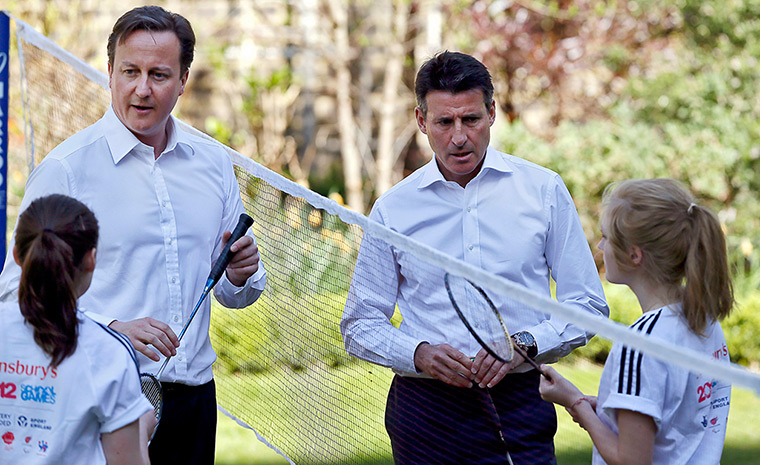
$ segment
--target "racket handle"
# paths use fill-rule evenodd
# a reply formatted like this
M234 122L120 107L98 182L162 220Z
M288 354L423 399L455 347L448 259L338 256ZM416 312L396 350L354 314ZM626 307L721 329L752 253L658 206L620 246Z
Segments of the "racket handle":
M207 281L206 289L209 290L218 282L232 258L233 254L230 250L231 245L242 237L253 223L253 219L245 213L242 213L236 226L210 273Z

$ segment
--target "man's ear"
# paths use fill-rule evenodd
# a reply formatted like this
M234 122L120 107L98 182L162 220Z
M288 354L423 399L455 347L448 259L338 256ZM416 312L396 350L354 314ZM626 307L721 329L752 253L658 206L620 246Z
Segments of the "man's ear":
M181 86L180 90L179 95L182 95L184 93L186 84L189 76L189 69L188 69L183 76L180 81Z
M417 122L419 128L422 133L427 135L426 120L425 115L421 108L419 106L415 108L415 118Z
M22 266L22 264L19 256L18 251L16 247L14 247L13 250L13 254L14 260L17 265Z

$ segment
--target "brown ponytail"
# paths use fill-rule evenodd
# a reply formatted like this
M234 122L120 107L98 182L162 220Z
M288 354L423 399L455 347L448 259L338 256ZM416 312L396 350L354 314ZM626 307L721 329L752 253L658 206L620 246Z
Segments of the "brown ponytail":
M80 267L85 254L97 246L98 234L98 225L93 213L82 203L72 198L57 194L35 199L20 216L17 224L15 242L16 253L22 269L19 291L19 305L26 322L34 327L34 340L51 358L51 364L54 368L75 351L77 345L78 329L76 284L81 273Z
M708 322L720 320L728 316L734 304L733 291L728 265L725 238L717 216L709 209L695 204L693 197L680 183L671 179L650 179L646 180L631 180L611 185L605 190L603 203L604 207L603 221L606 227L607 239L612 247L615 260L620 268L629 270L633 267L627 253L633 245L638 246L644 253L643 268L653 280L673 290L681 296L683 314L693 332L702 335Z

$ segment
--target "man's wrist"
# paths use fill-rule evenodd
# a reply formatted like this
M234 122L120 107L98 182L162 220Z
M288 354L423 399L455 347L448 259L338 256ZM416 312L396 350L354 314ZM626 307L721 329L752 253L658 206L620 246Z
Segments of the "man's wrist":
M536 343L535 339L531 333L527 331L519 331L511 336L512 340L514 344L522 349L531 359L535 358L538 353L537 343Z

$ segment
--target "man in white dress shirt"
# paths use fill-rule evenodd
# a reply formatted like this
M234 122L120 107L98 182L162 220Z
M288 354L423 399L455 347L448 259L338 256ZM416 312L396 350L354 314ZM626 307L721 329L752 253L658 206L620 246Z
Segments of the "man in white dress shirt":
M195 36L187 19L152 5L128 11L116 22L108 42L108 71L113 103L101 120L55 147L29 177L21 211L37 198L57 192L77 198L93 210L101 226L97 265L90 290L80 299L80 306L98 321L127 335L140 353L141 371L156 373L165 357L173 356L161 378L164 388L164 413L150 448L151 463L213 464L216 424L215 390L211 368L216 356L209 340L210 302L208 298L179 344L178 337L203 290L209 272L244 209L231 160L224 150L216 144L182 131L170 113L184 91L194 53ZM231 246L235 255L214 291L218 301L229 308L243 308L254 302L265 288L266 276L253 235L250 231ZM0 283L3 298L16 298L20 270L13 260L11 243Z
M376 202L369 217L383 225L466 262L499 275L543 295L550 296L550 280L555 279L557 300L595 314L609 316L596 266L571 197L560 176L547 169L489 147L490 129L496 117L492 83L487 68L472 56L445 51L426 62L418 72L415 88L417 98L416 119L435 154L434 159L385 193ZM502 364L484 352L458 319L443 287L443 274L420 259L367 234L363 239L341 325L346 347L350 355L391 368L397 373L389 392L385 420L396 464L556 464L552 439L557 429L554 406L542 400L538 392L539 376L518 354L510 364ZM548 314L524 308L508 308L500 296L493 296L511 331L514 342L542 363L553 362L587 341L591 334ZM398 329L389 322L397 304L403 319Z

